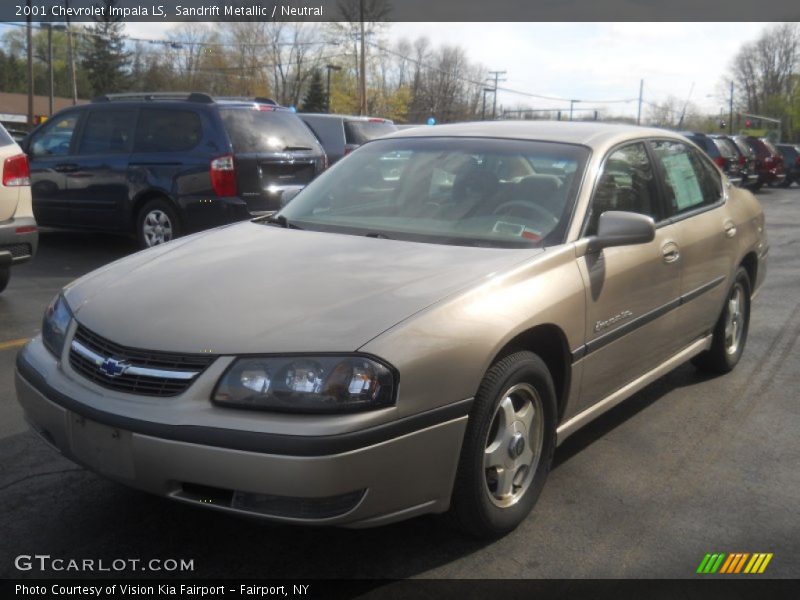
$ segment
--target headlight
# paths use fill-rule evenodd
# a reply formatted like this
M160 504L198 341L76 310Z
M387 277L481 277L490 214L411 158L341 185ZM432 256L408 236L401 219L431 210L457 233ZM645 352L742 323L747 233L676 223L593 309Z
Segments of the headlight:
M63 296L59 293L53 300L47 308L44 315L42 329L42 335L43 343L53 355L57 358L61 357L65 341L66 333L73 316L66 301Z
M222 377L213 395L214 402L226 406L291 412L320 413L348 412L378 408L392 405L394 401L395 377L389 368L370 358L355 356L307 356L303 357L274 357L244 358L236 360Z

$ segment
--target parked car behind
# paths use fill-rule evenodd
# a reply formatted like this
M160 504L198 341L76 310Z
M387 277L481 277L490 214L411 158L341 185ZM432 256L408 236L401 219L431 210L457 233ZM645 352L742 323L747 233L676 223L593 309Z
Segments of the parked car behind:
M754 173L748 169L748 161L747 157L739 148L732 137L720 134L713 134L708 136L719 150L720 154L729 164L723 169L734 184L741 186L746 186L749 180L755 177ZM714 161L719 165L721 161Z
M682 137L662 130L594 123L517 121L469 123L412 129L369 142L310 184L277 214L215 230L124 258L69 285L52 299L39 334L19 352L15 379L18 398L33 429L73 461L124 484L196 506L297 524L367 527L449 510L454 521L473 534L493 538L524 521L543 489L558 442L685 361L716 375L732 371L744 353L750 321L750 301L765 279L768 251L763 211L751 192L730 185L706 155ZM405 165L382 174L386 156ZM668 439L656 445L669 453Z
M397 128L391 120L373 117L309 113L300 113L299 116L315 134L325 150L330 164L333 164L362 144L373 139L395 132Z
M697 132L682 132L680 133L699 146L728 177L731 182L736 185L741 185L744 179L743 166L740 162L738 152L733 144L718 136L711 136Z
M786 178L782 185L788 187L794 182L800 183L800 144L778 144L776 147L781 154L783 159L786 172Z
M6 288L10 279L11 267L29 260L34 256L38 243L38 231L32 210L28 160L25 154L4 128L0 124L0 293Z
M766 185L780 185L785 179L785 170L782 157L776 148L768 140L751 136L739 136L738 138L748 145L753 150L756 160L756 182L750 187L755 191Z
M183 94L125 94L104 96L88 104L69 108L58 113L30 134L24 145L30 159L34 212L40 225L72 227L106 231L135 233L142 248L157 245L184 234L278 210L283 192L302 188L325 168L325 154L318 142L292 111L266 99L213 98L205 93Z
M754 150L745 140L742 136L733 136L728 138L734 143L742 158L744 157L746 178L743 182L743 186L752 191L757 190L758 173L756 156Z

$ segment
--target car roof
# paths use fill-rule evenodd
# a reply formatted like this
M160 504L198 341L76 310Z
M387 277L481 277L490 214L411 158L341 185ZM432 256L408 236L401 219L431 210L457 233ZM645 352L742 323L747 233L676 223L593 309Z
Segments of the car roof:
M647 137L665 137L684 141L684 137L666 129L642 127L634 125L568 121L533 121L510 120L506 121L484 121L439 125L401 130L380 139L414 137L486 137L556 142L576 144L592 147L599 147L630 139L637 139Z
M352 121L370 121L377 122L376 119L387 123L393 123L392 120L380 117L338 114L322 113L297 113L301 118L306 117L336 119L340 119Z

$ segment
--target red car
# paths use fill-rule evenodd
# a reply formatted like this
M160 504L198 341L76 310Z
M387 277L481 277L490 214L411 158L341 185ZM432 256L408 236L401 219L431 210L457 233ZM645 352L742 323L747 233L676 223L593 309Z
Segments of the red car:
M750 136L744 136L741 138L751 147L755 154L756 160L756 169L757 179L751 189L756 190L765 185L779 185L785 180L786 174L781 154L769 140Z

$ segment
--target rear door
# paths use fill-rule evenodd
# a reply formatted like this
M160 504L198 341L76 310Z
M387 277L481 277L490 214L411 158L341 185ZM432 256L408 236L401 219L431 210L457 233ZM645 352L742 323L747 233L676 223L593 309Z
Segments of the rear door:
M102 229L122 229L128 226L125 216L129 195L127 172L129 159L132 148L137 109L129 107L103 107L91 109L81 130L75 153L71 159L67 185L70 202L70 220L75 226Z
M254 214L278 210L283 192L301 189L316 177L324 168L325 153L310 129L292 112L262 105L257 108L248 107L220 108L219 112L233 148L238 194L246 202L249 213Z
M680 249L681 276L680 289L681 302L677 312L675 335L687 345L713 328L720 311L727 286L726 281L732 270L737 231L725 205L723 182L718 172L705 156L682 142L670 140L654 140L651 145L664 186L668 212Z
M593 196L584 233L584 237L596 235L599 216L605 211L628 211L647 215L653 218L657 226L654 241L644 244L606 248L598 252L588 253L577 261L586 284L586 312L585 355L580 408L587 408L656 366L677 350L674 338L675 312L680 286L680 257L674 226L666 219L655 173L645 142L635 142L618 147L606 157Z
M75 149L76 133L83 119L84 111L72 111L57 115L33 132L26 144L26 149L29 159L33 208L36 220L41 225L69 225L69 207L68 174L75 165L72 156Z

